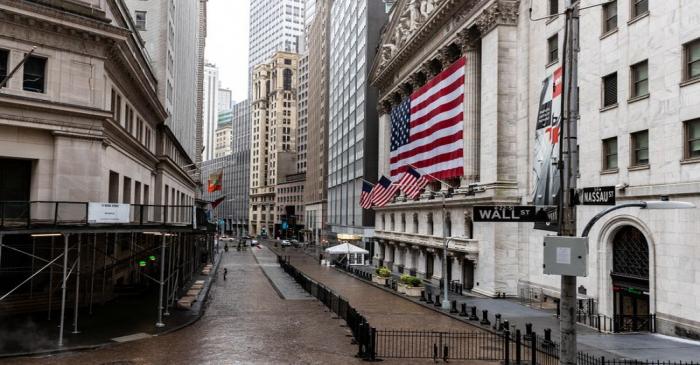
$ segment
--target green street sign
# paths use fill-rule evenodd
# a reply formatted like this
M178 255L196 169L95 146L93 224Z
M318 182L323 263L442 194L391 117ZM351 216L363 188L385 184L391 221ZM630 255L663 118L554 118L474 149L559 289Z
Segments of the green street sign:
M140 261L139 262L139 266L141 267L145 267L146 265L146 261L142 260Z
M150 261L154 261L156 260L156 256L152 255L150 257L149 255L149 259Z

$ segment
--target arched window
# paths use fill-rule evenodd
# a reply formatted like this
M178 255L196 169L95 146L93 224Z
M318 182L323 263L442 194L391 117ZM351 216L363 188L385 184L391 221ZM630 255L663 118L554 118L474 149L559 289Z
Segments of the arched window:
M413 213L413 233L418 233L419 225L418 219L418 215L417 213Z
M427 235L433 235L433 217L432 213L428 213L427 220Z
M290 91L292 86L292 71L289 69L285 68L283 71L283 89L286 91Z

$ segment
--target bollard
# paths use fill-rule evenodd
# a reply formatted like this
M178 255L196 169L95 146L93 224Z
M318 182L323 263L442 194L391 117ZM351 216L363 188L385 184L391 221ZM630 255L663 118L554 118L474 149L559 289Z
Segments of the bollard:
M509 322L508 320L504 320L503 323L502 328L503 326L504 330L510 331L510 327Z
M426 301L425 292L424 290L421 290L421 295L419 301L424 302Z
M482 310L482 319L480 323L482 325L486 325L486 326L490 325L490 321L488 319L488 310Z
M525 324L526 330L526 332L523 339L528 340L533 333L532 330L532 323L527 323Z
M457 304L456 300L452 300L451 302L451 306L450 313L455 314L459 312L457 308Z
M434 306L439 307L441 306L440 295L436 295L435 298Z
M495 314L495 319L494 324L492 328L495 330L500 331L498 332L502 331L501 322L501 315L502 314L499 313Z
M444 345L443 350L443 360L446 364L448 361L449 355L448 350L448 346L446 345Z
M551 330L550 328L546 328L544 331L544 335L543 346L550 347L554 345L554 344L551 339Z
M516 329L515 334L515 352L516 350L515 357L515 361L516 365L521 365L521 360L522 362L521 355L521 333L519 329Z
M530 336L530 342L531 364L537 364L537 344L536 337L537 336L534 335Z
M438 348L437 344L434 343L433 350L433 358L434 362L436 362L438 354Z
M466 303L461 303L461 310L459 314L459 316L465 317L469 315L467 314L466 309Z
M469 320L476 321L480 320L479 319L477 315L477 308L476 306L472 306L471 308L471 312Z
M432 293L428 293L427 303L429 304L433 304L432 295Z

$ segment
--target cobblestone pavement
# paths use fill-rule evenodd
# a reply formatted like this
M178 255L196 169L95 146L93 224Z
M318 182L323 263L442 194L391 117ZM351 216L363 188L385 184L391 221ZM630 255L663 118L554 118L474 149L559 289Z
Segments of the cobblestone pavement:
M245 364L349 364L362 362L352 356L357 352L357 347L351 344L347 329L340 326L340 320L333 319L318 301L302 300L284 300L278 296L256 262L250 250L243 252L229 252L224 255L218 278L213 284L207 309L203 318L191 326L168 334L143 340L113 345L95 350L32 358L3 359L2 364ZM221 272L228 267L227 281L223 280Z

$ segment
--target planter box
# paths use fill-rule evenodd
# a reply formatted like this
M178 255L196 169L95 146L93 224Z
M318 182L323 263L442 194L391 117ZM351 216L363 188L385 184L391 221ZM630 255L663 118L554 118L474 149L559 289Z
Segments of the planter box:
M375 283L383 286L386 285L387 278L385 278L375 275L373 275L372 280Z
M397 286L397 292L400 293L405 294L407 289L407 285L402 283L398 283Z
M424 287L411 287L407 286L405 290L405 294L408 296L413 297L420 297L421 293L424 289Z

